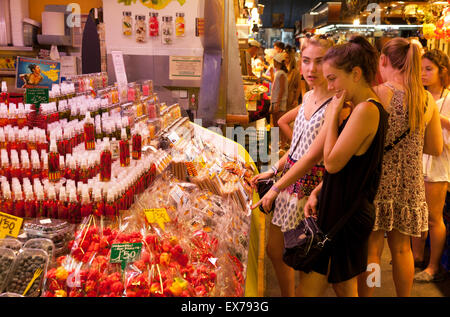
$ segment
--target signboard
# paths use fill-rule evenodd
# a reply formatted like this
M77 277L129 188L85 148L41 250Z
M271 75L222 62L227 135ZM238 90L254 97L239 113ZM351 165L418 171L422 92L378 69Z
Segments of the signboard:
M145 209L144 211L146 218L149 223L156 223L164 230L165 230L165 226L164 224L171 221L166 209L164 208L155 208L153 209Z
M18 235L20 231L22 225L23 219L12 215L0 212L0 239L2 239L8 236L15 238L17 238Z
M123 243L119 244L112 244L111 248L110 263L121 263L122 269L123 271L128 263L136 262L140 257L142 249L142 243Z
M42 103L48 103L49 101L49 91L48 89L38 88L28 88L26 89L25 98L25 102L28 104L40 105Z
M196 57L188 56L170 56L169 71L169 80L200 80L202 75L203 58L195 56Z
M16 71L16 88L42 88L51 89L53 84L59 84L61 79L61 73L60 75L61 66L59 62L48 60L43 60L17 56Z
M116 78L118 84L119 94L120 100L122 101L126 100L127 87L128 83L125 66L124 64L123 53L122 51L115 51L111 52Z

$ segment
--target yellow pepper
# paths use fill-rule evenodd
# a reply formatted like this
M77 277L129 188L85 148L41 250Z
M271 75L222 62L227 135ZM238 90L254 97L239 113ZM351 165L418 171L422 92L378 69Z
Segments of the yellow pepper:
M62 290L57 290L55 293L55 297L67 297L67 295L66 291Z
M56 278L59 280L65 280L68 278L68 274L67 270L64 267L60 266L62 267L58 267L55 273Z

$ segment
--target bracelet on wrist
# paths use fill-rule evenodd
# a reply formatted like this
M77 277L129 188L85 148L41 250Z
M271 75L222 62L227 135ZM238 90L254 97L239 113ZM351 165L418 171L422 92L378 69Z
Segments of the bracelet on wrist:
M273 172L273 175L276 176L278 171L276 167L274 166L271 167L271 168Z
M275 191L276 193L280 193L280 189L275 185L274 184L271 188L271 190Z

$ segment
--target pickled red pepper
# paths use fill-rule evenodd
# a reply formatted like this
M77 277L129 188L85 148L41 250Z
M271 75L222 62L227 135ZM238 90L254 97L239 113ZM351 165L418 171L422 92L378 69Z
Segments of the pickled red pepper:
M112 153L111 155L109 140L104 146L103 150L100 157L100 180L103 182L109 182L111 179L111 175L112 157Z
M149 13L150 18L149 21L149 36L151 37L155 37L159 36L159 28L158 13L154 12L150 12L152 13Z
M48 177L49 181L54 182L59 182L60 178L61 178L60 173L60 155L57 148L56 142L53 138L51 141L50 151L48 155Z
M126 129L122 127L121 137L121 141L119 142L120 160L121 167L126 167L130 165L130 148L129 143L127 139Z
M135 160L140 160L142 155L142 138L138 131L136 131L132 138L132 158Z
M84 134L85 150L95 150L95 129L93 121L90 115L90 112L87 112L86 115L84 125Z

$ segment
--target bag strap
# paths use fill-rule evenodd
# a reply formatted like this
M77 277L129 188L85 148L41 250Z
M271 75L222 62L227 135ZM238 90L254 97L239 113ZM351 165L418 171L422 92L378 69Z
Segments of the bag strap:
M333 99L333 97L331 97L328 99L318 107L311 117L311 118L321 109ZM291 153L295 153L295 149L296 150L299 143L301 139L303 132L302 130L302 133L297 140L297 141L292 151L289 152Z
M395 145L397 144L409 134L410 130L410 128L409 128L405 131L392 142L384 147L384 153L385 154L394 148ZM428 93L425 107L425 113L426 113L428 106Z

